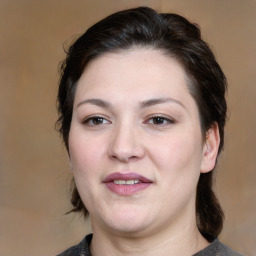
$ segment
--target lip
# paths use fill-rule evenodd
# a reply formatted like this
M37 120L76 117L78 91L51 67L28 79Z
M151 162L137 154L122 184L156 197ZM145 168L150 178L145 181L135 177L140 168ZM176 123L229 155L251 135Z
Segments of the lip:
M103 181L103 183L107 183L112 182L115 180L126 180L124 181L131 180L139 180L143 183L152 183L152 181L145 177L136 173L130 172L132 173L124 173L115 172L117 173L112 173L106 177Z
M146 189L154 182L145 177L136 173L130 172L132 173L120 173L116 172L109 175L103 180L103 182L110 191L116 194L124 196L132 195ZM122 184L122 185L114 183L114 180L122 180L126 181L131 180L139 180L139 183L133 184L134 185Z

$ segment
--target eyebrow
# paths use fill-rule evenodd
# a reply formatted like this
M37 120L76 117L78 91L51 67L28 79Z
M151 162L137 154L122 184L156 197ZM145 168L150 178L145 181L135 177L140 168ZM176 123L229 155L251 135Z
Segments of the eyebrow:
M169 102L178 104L179 105L184 108L186 107L179 101L175 99L169 97L167 98L155 98L147 100L140 102L140 107L141 109L149 107L160 104L169 103ZM90 99L84 100L78 103L77 106L78 107L84 104L90 104L98 106L104 108L109 108L111 107L111 103L108 102L100 99L94 98Z
M167 103L172 102L170 103L175 103L179 105L184 108L186 107L179 101L175 99L169 97L167 98L155 98L144 101L143 100L140 104L142 109L143 108L150 107L155 105Z
M110 103L100 99L93 98L91 99L84 100L77 104L77 108L78 107L84 104L89 104L87 103L94 105L104 108L108 108L112 105Z

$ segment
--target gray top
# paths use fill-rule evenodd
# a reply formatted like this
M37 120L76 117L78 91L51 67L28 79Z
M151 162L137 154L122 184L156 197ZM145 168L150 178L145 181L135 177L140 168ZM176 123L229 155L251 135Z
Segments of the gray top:
M223 244L217 239L215 239L212 243L207 246L207 247L193 255L194 256L242 256L242 255L236 252L235 252L228 247Z
M215 239L212 243L207 246L207 247L193 255L191 256L243 256L240 254L235 252L228 247L223 244L217 239ZM89 249L92 238L92 234L88 234L78 245L71 247L57 256L92 256Z

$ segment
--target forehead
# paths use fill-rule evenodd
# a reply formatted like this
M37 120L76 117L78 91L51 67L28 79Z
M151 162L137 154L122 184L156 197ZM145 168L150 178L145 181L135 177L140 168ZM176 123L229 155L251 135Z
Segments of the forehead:
M172 91L178 93L188 93L188 79L184 70L180 64L173 58L163 53L162 51L149 48L135 48L128 50L124 50L116 52L105 53L91 61L86 67L81 77L78 82L78 94L81 90L85 93L90 93L110 90L121 91L128 93L132 91L135 92L143 91L145 94L150 93L166 93Z

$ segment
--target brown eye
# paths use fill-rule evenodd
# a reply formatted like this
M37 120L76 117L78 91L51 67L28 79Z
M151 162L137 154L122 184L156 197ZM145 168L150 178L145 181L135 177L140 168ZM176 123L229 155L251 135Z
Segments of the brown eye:
M154 116L150 118L146 121L146 123L158 126L164 126L169 124L173 124L174 123L174 119L173 121L172 119L161 116Z
M164 124L166 120L165 118L161 117L154 117L153 119L152 117L152 122L155 124Z
M103 123L104 121L104 119L99 117L95 117L97 118L93 118L92 117L91 122L93 125L98 125Z
M110 122L104 118L103 117L95 116L96 117L91 117L85 120L84 123L85 124L89 126L98 126L104 124L109 124Z

